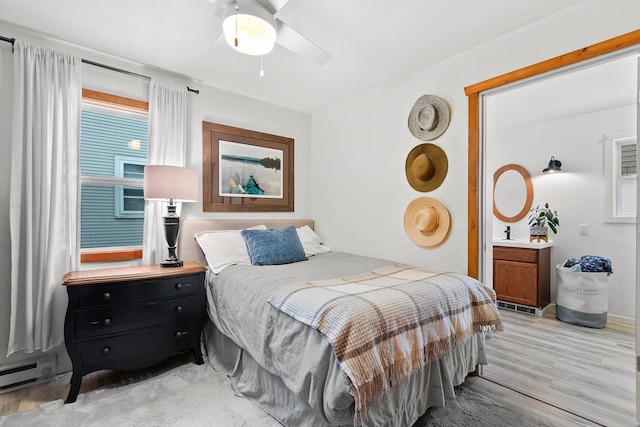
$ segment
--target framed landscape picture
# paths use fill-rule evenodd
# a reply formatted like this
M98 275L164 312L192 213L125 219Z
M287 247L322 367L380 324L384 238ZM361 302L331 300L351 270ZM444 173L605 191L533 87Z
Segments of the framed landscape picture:
M224 211L231 212L254 211L294 211L294 139L203 121L203 211Z

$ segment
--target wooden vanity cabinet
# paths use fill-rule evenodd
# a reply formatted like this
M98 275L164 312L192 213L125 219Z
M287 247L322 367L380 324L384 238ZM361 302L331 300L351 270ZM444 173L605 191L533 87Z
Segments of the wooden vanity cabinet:
M526 248L499 246L493 246L493 253L494 264L493 271L494 291L496 291L498 300L536 308L543 308L549 304L550 300L550 248Z

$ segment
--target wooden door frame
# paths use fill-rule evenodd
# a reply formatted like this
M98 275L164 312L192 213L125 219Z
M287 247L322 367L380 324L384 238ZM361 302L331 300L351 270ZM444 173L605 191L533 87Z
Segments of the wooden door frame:
M640 30L636 30L617 37L559 56L468 86L465 89L465 93L468 97L468 270L467 274L472 277L479 278L479 245L480 239L478 187L481 183L479 177L480 163L480 94L485 91L555 70L600 56L608 54L640 44Z

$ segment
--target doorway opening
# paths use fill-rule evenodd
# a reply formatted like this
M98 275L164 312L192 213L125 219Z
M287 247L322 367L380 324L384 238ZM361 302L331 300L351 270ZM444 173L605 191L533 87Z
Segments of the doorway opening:
M556 266L564 264L565 260L586 255L604 256L612 260L614 274L608 277L608 328L617 323L631 331L635 325L635 277L636 253L635 222L615 222L605 206L614 176L606 172L617 157L606 155L612 135L636 139L636 90L638 53L604 61L486 96L483 113L484 141L484 192L487 196L484 226L486 249L483 254L484 283L490 284L495 276L494 288L498 291L498 277L504 282L527 282L520 266L529 268L530 264L505 261L504 230L509 225L512 239L529 243L529 217L513 222L503 222L492 213L494 191L493 172L507 164L519 164L530 174L533 191L532 207L549 205L552 210L557 210L560 221L556 234L549 230L549 247L543 242L532 245L540 257L547 250L550 263L537 265L548 280L547 297L541 296L542 291L526 293L543 305L551 301L544 320L520 312L504 317L510 327L505 331L510 343L527 335L526 330L549 329L538 336L539 342L531 347L525 340L519 348L505 348L502 336L496 336L491 346L509 352L508 361L500 357L484 369L484 377L498 383L509 384L512 388L597 422L604 422L607 409L600 407L608 394L600 395L602 389L617 390L606 404L627 421L635 414L633 359L630 351L619 351L632 341L632 334L595 330L584 340L580 330L590 328L570 326L555 319L553 302L557 300ZM520 207L525 196L521 188L511 189L504 186L500 209L509 215ZM562 161L562 171L554 174L542 173L552 156ZM617 366L606 375L600 375L604 362ZM518 383L518 373L530 372L528 380ZM534 271L532 283L526 284L534 289L537 285ZM508 206L509 201L516 201L514 208ZM581 379L593 377L588 383Z
M615 120L627 116L627 122L610 121L590 143L587 128L598 123L593 109L587 109L562 116L544 116L558 107L566 108L579 97L560 97L560 102L547 95L544 99L514 101L516 91L533 91L529 96L543 95L543 91L535 93L540 84L552 86L567 78L569 72L597 71L601 67L612 66L619 61L636 61L640 39L640 30L561 57L563 61L573 55L572 62L559 64L558 58L484 82L466 89L469 100L469 274L480 278L490 284L492 280L492 240L500 235L501 222L495 223L490 208L493 198L491 188L493 183L485 184L493 171L504 163L514 163L513 157L518 156L534 176L534 188L541 191L534 197L533 206L557 200L561 223L559 231L557 250L551 264L551 275L555 279L555 263L580 254L571 251L591 249L584 244L590 236L597 237L596 233L601 233L604 240L621 236L620 225L608 224L603 218L604 192L604 145L607 133L636 132L637 103L636 98L637 91L632 89L627 94L632 99L627 106L608 105L601 100L595 102L602 107L598 113L613 115ZM622 292L624 296L615 303L615 310L632 323L636 322L636 305L634 296L637 285L636 274L638 263L635 234L627 232L630 238L629 248L620 257L620 272L629 277L630 287ZM567 173L556 176L543 176L541 172L551 156L564 160ZM536 111L521 108L514 111L503 106L513 102L538 106ZM526 219L516 232L528 237L528 223ZM499 150L492 151L491 138L503 142ZM580 149L568 143L574 138L582 141ZM572 193L559 195L559 188L574 188ZM602 91L592 91L582 88L582 95L593 95ZM594 185L602 191L596 195L593 190ZM638 69L636 64L634 69L636 85ZM589 60L584 60L584 54L590 52ZM568 221L561 222L564 211ZM586 184L589 188L581 189L579 184ZM518 118L517 111L527 112ZM503 111L493 109L502 104ZM548 100L561 105L544 103ZM635 221L628 226L635 228ZM530 85L536 82L536 90ZM585 200L587 208L580 204ZM569 169L570 162L576 166ZM574 224L577 230L569 229ZM511 155L509 162L503 161ZM580 103L586 105L584 98ZM579 235L586 228L587 232Z

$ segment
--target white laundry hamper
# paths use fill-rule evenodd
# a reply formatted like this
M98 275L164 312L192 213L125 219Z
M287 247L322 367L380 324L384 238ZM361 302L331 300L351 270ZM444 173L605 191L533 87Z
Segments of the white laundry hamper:
M595 328L604 328L607 322L608 302L608 272L577 272L558 263L556 267L557 276L556 317L563 322Z

